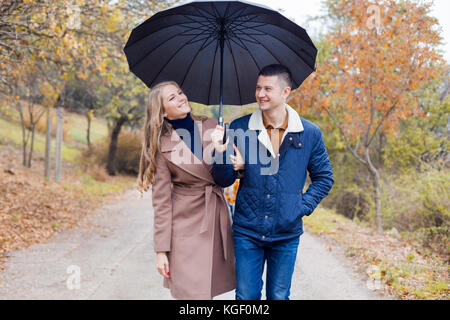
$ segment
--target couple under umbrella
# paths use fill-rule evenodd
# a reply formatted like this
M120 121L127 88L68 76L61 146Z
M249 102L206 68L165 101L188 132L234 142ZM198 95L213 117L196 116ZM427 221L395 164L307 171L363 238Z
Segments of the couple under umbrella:
M154 244L158 272L164 277L164 283L175 299L208 299L236 288L236 299L257 299L261 298L263 266L267 263L266 295L268 299L288 299L299 239L302 232L302 216L311 214L322 198L326 196L333 182L330 163L318 127L302 118L285 103L290 91L297 88L314 70L317 50L304 29L270 8L242 1L194 1L158 12L133 30L124 49L131 71L151 89L147 108L138 180L140 192L147 191L152 185L152 202L154 210ZM239 136L230 135L225 139L228 126L223 126L223 105L245 105L257 101L260 107L252 114L231 122L230 130L255 131L257 148L265 151L271 160L276 162L278 170L264 175L262 157L250 163L249 145L237 150ZM188 100L208 105L219 104L219 120L192 114ZM233 184L238 177L241 181L232 223L222 188ZM312 183L303 195L302 191L306 178L306 170L310 173ZM311 158L318 162L311 164Z

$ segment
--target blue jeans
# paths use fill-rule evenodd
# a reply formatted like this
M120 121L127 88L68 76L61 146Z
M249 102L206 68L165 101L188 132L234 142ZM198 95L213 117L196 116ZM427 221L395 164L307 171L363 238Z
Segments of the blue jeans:
M264 242L236 232L233 233L236 264L236 275L237 281L236 296L236 300L260 300L263 284L262 275L265 263L267 260L266 281L266 298L269 300L289 300L291 281L294 269L298 246L300 237L272 242Z

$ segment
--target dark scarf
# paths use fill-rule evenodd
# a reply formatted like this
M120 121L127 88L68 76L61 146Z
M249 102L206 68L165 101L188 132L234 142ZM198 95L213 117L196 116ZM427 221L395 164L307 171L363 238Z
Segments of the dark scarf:
M187 144L191 151L198 159L202 160L202 148L201 135L189 112L186 117L181 119L177 119L171 120L167 119L168 121L177 132L183 141ZM189 132L189 136L187 136L186 130ZM193 133L195 129L195 134ZM197 148L194 147L197 146Z

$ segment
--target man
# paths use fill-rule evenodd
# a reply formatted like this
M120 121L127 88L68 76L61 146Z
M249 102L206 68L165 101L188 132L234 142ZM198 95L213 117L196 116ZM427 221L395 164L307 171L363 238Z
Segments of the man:
M233 220L233 234L236 262L236 274L237 280L236 299L255 300L261 299L262 275L265 263L267 263L266 292L267 299L288 300L300 236L303 232L302 225L302 217L311 214L320 202L328 193L334 182L330 163L319 127L300 117L296 111L286 104L291 88L291 74L288 68L282 65L270 65L263 68L258 75L255 96L260 107L251 114L234 120L230 125L227 144L223 144L223 127L217 126L211 137L215 147L215 162L213 166L213 176L217 184L223 187L228 187L240 176L240 185L237 195ZM307 170L310 174L311 182L306 192L303 193Z

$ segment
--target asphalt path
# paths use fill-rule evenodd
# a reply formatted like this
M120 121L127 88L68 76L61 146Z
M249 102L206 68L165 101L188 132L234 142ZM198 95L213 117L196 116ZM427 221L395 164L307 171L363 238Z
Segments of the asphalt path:
M23 299L61 299L65 300L82 299L105 299L172 300L170 292L162 286L162 277L156 272L152 233L153 227L153 211L150 192L146 193L141 200L135 190L129 190L120 199L89 214L83 219L88 219L88 226L79 227L59 232L48 241L25 249L11 252L5 265L6 271L0 273L0 299L8 300ZM384 299L377 292L371 290L366 276L355 272L350 263L339 249L334 247L330 252L330 246L325 241L305 232L301 237L291 290L291 299L299 300L362 299ZM214 298L224 300L234 300L234 290Z

